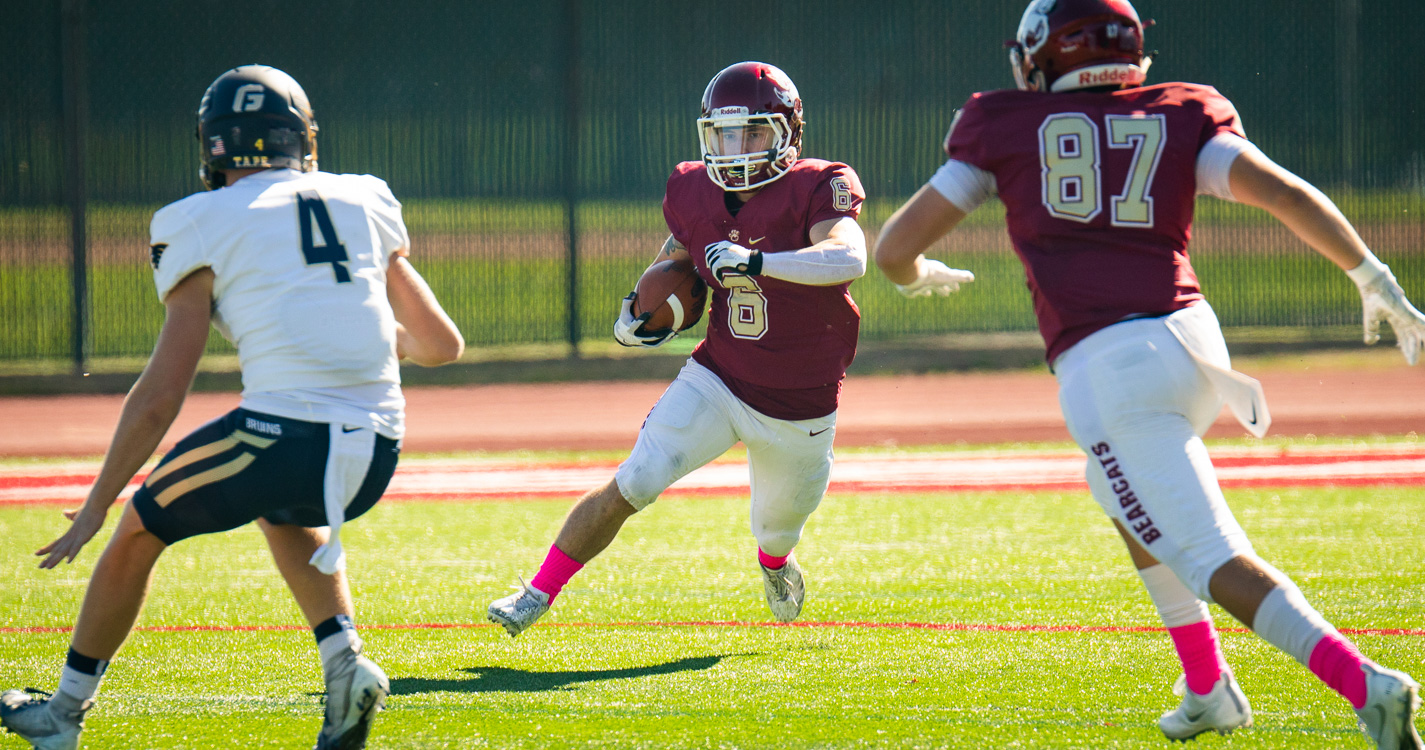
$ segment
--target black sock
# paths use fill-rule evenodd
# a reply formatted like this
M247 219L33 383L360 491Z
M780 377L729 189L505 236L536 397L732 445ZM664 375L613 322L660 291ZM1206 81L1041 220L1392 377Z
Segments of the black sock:
M82 655L71 646L68 651L65 665L84 674L94 676L102 676L109 663L107 660L101 660Z
M313 632L316 640L319 644L329 636L337 634L344 630L355 630L351 618L343 614L339 614L332 617L313 628Z

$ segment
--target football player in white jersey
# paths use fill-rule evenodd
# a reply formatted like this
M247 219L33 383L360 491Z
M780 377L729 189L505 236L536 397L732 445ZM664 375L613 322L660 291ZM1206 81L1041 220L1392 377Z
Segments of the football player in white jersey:
M152 262L159 297L168 311L153 354L127 398L103 467L82 508L65 514L73 523L60 538L38 550L42 569L72 561L102 526L111 505L150 456L180 410L208 338L210 323L237 346L243 381L241 406L182 439L154 469L126 507L92 575L57 689L47 700L16 689L0 695L0 723L39 748L75 748L106 666L126 638L141 610L153 566L165 547L189 536L224 531L257 520L279 568L316 636L327 688L326 712L317 748L364 748L372 720L390 690L386 675L364 655L355 629L338 529L377 503L394 471L405 427L398 358L430 367L457 359L463 351L462 336L408 260L409 240L396 199L382 180L368 175L338 175L317 171L316 126L307 97L295 79L271 67L247 64L220 75L206 91L198 113L203 182L211 189L163 207L152 220Z

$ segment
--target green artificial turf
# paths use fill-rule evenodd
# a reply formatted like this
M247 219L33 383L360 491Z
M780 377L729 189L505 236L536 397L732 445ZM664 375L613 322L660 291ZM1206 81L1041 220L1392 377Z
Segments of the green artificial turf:
M1165 748L1154 720L1177 701L1168 690L1179 669L1164 633L1076 629L1155 627L1158 620L1111 528L1085 493L832 494L810 521L798 553L809 583L802 627L769 626L744 498L667 498L631 520L615 543L576 577L544 620L514 641L483 619L484 606L538 566L570 501L387 502L343 529L358 617L368 652L391 676L393 693L371 736L372 748L501 747L743 747ZM321 723L322 681L311 635L295 631L136 632L111 666L84 738L87 748L308 747ZM1419 540L1425 537L1425 493L1416 487L1229 490L1228 499L1262 555L1293 576L1314 604L1340 628L1421 628L1425 589ZM290 625L302 622L254 527L182 542L161 559L142 627ZM1348 706L1295 662L1246 633L1224 632L1223 648L1256 709L1256 727L1225 739L1206 735L1198 747L1365 748ZM105 532L71 567L39 572L28 553L63 529L53 507L1 507L0 628L71 625ZM54 688L68 638L64 633L0 633L0 678L4 686ZM1360 634L1354 638L1367 656L1418 675L1425 674L1425 636ZM1066 631L938 628L920 626L1067 626ZM0 750L24 746L0 734ZM1214 607L1222 628L1236 624Z

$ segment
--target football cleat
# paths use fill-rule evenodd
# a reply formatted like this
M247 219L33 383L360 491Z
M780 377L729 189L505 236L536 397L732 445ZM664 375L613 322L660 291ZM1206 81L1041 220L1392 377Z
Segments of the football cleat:
M1214 731L1222 735L1230 734L1234 729L1252 726L1252 713L1248 700L1236 683L1232 674L1228 671L1220 677L1210 692L1204 695L1198 695L1187 688L1185 677L1180 675L1172 691L1184 698L1177 708L1162 715L1158 722L1160 728L1169 740L1186 741L1208 731Z
M376 713L384 707L386 698L390 692L389 680L379 666L365 656L355 652L344 658L326 677L326 705L323 725L314 750L358 750L365 747Z
M1366 676L1367 702L1356 712L1360 727L1379 750L1420 750L1425 746L1413 723L1413 715L1421 706L1418 683L1407 674L1368 663L1361 667Z
M82 731L85 714L92 704L92 700L81 701L63 692L49 693L31 688L20 690L9 690L0 695L0 725L27 741L37 750L76 750Z
M782 568L770 569L759 564L763 576L766 601L775 619L780 622L791 622L798 617L802 609L805 597L805 586L803 572L797 563L794 556L789 556Z
M492 602L487 609L487 618L492 622L500 625L514 638L537 621L550 607L550 596L532 587L521 578L517 592Z

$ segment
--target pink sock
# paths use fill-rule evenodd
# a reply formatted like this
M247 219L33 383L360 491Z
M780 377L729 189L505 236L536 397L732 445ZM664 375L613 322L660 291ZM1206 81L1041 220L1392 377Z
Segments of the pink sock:
M1366 678L1360 667L1367 662L1353 643L1333 631L1322 638L1314 648L1308 662L1309 669L1325 683L1348 700L1354 708L1358 709L1365 705L1367 694Z
M1169 628L1169 632L1183 667L1188 688L1197 695L1204 695L1210 692L1222 674L1229 670L1219 647L1219 642L1211 621L1201 621L1192 624Z
M584 565L576 561L553 545L536 575L530 582L531 586L549 595L549 601L551 604L568 582Z
M774 570L783 567L790 556L790 554L780 557L775 557L768 554L759 548L758 553L759 563L766 568Z

